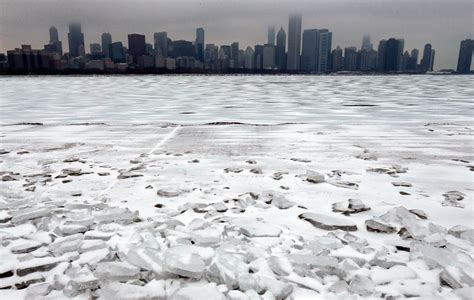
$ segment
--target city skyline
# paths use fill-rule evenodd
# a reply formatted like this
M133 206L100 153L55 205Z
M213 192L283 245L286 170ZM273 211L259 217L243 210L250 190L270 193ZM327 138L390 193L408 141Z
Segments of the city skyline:
M260 1L256 3L245 2L240 6L225 2L206 1L204 4L193 1L181 1L180 9L168 1L161 1L162 7L166 7L166 14L156 6L156 2L143 0L136 2L136 9L131 10L132 6L129 2L115 3L113 11L116 16L111 16L106 9L111 3L107 0L92 4L89 0L81 1L71 1L67 6L52 0L44 0L40 4L25 0L14 2L4 0L0 2L2 13L0 20L0 52L17 47L21 44L31 44L33 48L40 48L50 40L45 29L53 25L58 29L59 37L65 49L69 22L75 20L81 22L85 40L86 52L91 43L101 43L101 33L110 32L116 41L126 42L129 33L145 34L147 43L153 44L153 33L166 31L173 40L183 40L194 41L196 28L203 27L206 31L206 43L213 43L217 45L229 45L235 41L239 41L241 49L267 42L268 25L275 26L276 32L282 26L288 35L288 15L296 10L304 12L302 29L327 28L333 33L332 44L334 50L338 44L343 48L353 46L360 48L360 41L363 35L369 34L376 49L377 41L390 37L404 38L406 49L416 48L422 51L425 44L430 42L436 50L436 69L456 68L460 40L472 38L471 19L472 5L471 1L455 1L447 6L436 0L427 5L425 1L401 1L397 4L385 2L380 6L371 1L360 1L357 5L346 1L341 1L336 4L295 2L293 6L283 0L277 9L267 1ZM23 9L27 18L13 18ZM255 15L267 8L267 12L260 17ZM340 12L350 7L351 14ZM416 14L423 11L423 18ZM156 17L151 20L152 11ZM355 22L356 26L350 25Z

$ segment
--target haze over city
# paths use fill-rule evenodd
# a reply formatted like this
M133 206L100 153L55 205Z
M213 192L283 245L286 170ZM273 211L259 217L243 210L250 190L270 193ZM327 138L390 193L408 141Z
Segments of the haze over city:
M354 46L360 47L363 34L370 34L374 43L381 39L392 37L404 38L406 49L417 48L422 50L424 43L431 43L436 50L436 69L455 68L459 49L459 42L464 39L473 37L473 2L468 0L444 1L440 0L430 1L421 0L407 1L382 1L362 0L357 2L344 0L331 3L324 1L279 1L277 6L271 1L194 1L190 0L174 1L153 1L149 0L127 1L118 1L105 0L101 1L83 0L62 1L52 0L37 1L29 0L0 0L0 52L17 47L21 44L30 44L34 47L40 47L48 42L48 28L53 25L58 28L60 40L67 41L68 22L77 21L82 23L86 44L100 42L101 32L110 32L114 40L127 41L127 34L135 32L146 35L147 40L152 41L154 32L167 31L169 36L175 39L194 40L196 27L203 27L206 31L206 43L229 44L234 41L238 41L242 48L264 42L267 34L267 27L272 24L287 30L289 12L303 12L303 28L329 28L333 33L333 49L338 45L342 47Z

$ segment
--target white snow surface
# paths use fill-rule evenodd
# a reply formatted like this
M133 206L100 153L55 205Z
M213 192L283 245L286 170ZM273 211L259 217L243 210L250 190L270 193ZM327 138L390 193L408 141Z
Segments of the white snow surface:
M1 77L0 87L0 299L87 299L97 297L104 299L298 299L409 297L432 299L468 299L473 296L474 214L474 113L472 76L113 76L99 77ZM318 215L318 221L331 220L358 226L356 231L330 230L330 226L315 226L300 216L305 213ZM368 231L365 220L380 220L396 229L389 233ZM333 211L333 203L349 201L364 204L344 211ZM312 171L324 175L324 182L307 180Z

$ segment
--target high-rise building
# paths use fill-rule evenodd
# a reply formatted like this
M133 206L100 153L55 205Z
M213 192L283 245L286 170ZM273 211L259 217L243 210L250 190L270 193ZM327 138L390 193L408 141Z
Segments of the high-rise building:
M101 43L103 55L108 58L110 58L110 54L109 50L110 46L112 43L112 37L110 33L103 33L101 37Z
M161 54L164 58L168 57L168 49L169 45L168 41L167 32L156 32L158 33L154 33L154 44L155 52Z
M53 53L57 53L61 56L63 55L62 44L62 43L59 39L58 31L56 27L52 25L49 29L49 33L50 39L49 44L45 45L44 48L46 52Z
M279 70L286 70L286 34L282 27L280 29L277 34L276 51L276 64Z
M318 70L319 43L319 29L309 29L303 31L302 44L302 50L300 64L300 69L309 72L317 72Z
M384 71L393 72L397 72L401 70L401 60L403 52L404 44L404 39L399 39L391 38L387 40L385 54L385 67Z
M196 31L196 39L195 43L196 49L196 59L203 62L204 60L204 52L205 36L205 32L203 28L197 28Z
M267 44L274 45L275 45L275 26L272 25L268 27L267 40Z
M435 52L434 51L432 48L431 43L430 45L429 43L424 46L423 56L420 63L422 72L428 72L433 71L434 57Z
M356 47L346 47L344 51L344 70L349 71L355 71L359 70L358 66L359 62L359 52L358 52Z
M377 70L377 52L373 50L361 50L360 53L360 70L363 71L373 71Z
M320 73L324 73L328 71L329 70L330 58L332 43L332 32L330 32L326 29L322 29L320 30L319 31L319 35L318 40L319 38L318 53L318 67L317 71Z
M238 68L240 66L238 65L239 59L239 43L237 42L235 42L231 44L231 54L230 58L231 60L230 65L231 63L230 67L234 68Z
M271 44L265 44L263 47L263 69L274 69L275 67L275 46Z
M263 46L261 45L255 45L254 49L254 69L260 70L263 69Z
M386 56L387 40L382 40L379 42L378 49L377 68L378 71L381 72L385 71L385 60Z
M373 50L373 44L372 46L370 35L364 35L363 37L361 49L363 51L369 51Z
M244 68L247 69L253 69L254 67L254 53L253 49L249 46L248 46L245 51L244 57Z
M295 15L290 15L289 19L288 40L287 68L288 70L292 71L301 69L300 68L301 32L302 20L301 14L293 14Z
M189 41L182 40L172 41L173 52L169 55L173 58L184 57L194 57L195 55L195 49L193 43Z
M59 37L57 28L55 26L51 26L49 29L50 43L57 42L59 41Z
M474 40L470 39L466 39L466 40L461 41L458 60L457 69L457 73L464 74L470 73L471 72L471 68L472 58L474 50Z
M214 69L217 67L218 57L218 46L217 46L213 44L206 44L205 51L205 63L207 68Z
M122 42L115 42L109 45L109 53L110 57L114 63L125 63L125 55Z
M69 46L69 54L73 57L77 57L84 53L84 34L82 33L81 24L79 23L70 23L69 26L68 40Z
M128 37L128 50L129 54L132 56L134 64L138 64L138 58L143 55L146 55L146 48L145 35L138 34L134 33L135 34L129 34Z
M338 46L333 50L331 54L331 69L333 72L337 72L343 70L343 65L344 61L343 54L343 50Z

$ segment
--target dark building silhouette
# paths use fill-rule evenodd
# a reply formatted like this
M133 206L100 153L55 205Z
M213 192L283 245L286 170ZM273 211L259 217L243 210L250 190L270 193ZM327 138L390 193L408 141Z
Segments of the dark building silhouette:
M263 45L255 45L254 50L255 48L254 55L254 68L258 70L264 69L263 68L263 52L264 48Z
M401 70L401 60L403 52L404 45L404 41L401 39L389 38L386 43L385 56L385 66L384 71L391 72L397 72Z
M236 68L238 67L239 57L239 43L237 42L233 42L235 43L232 43L230 47L231 47L231 67Z
M114 63L125 63L125 55L122 42L114 42L109 45L109 53L110 57Z
M274 45L275 45L275 26L272 25L268 27L267 38L267 44Z
M61 57L63 54L62 43L59 39L58 31L56 27L52 26L49 29L49 33L50 39L49 44L45 45L44 46L44 50L49 53L58 53Z
M377 65L377 69L380 73L381 72L385 71L385 64L386 52L387 42L386 40L382 40L379 42L378 49Z
M181 57L195 57L195 49L193 43L189 41L181 40L176 40L178 41L173 41L172 44L173 50L170 56L174 58Z
M69 54L73 57L77 57L83 55L84 55L85 44L84 43L84 34L82 33L81 24L79 23L70 23L69 26L68 40L69 46Z
M317 72L318 70L319 37L319 33L318 29L309 29L303 31L303 35L302 50L300 65L301 70L312 72Z
M129 34L128 37L128 50L130 55L132 55L133 61L136 64L138 64L138 58L143 55L146 55L146 48L145 35L137 34Z
M356 47L346 47L344 51L344 70L351 71L355 71L359 70L359 52L358 52Z
M433 67L434 61L435 50L433 50L431 44L426 44L424 47L423 56L421 62L420 61L421 66L421 70L422 72L426 72L433 71Z
M330 58L332 43L332 32L329 32L328 29L321 29L320 31L319 29L318 42L318 72L323 73L328 71L330 62Z
M300 68L301 42L301 34L302 18L300 14L290 15L289 19L288 40L287 66L287 70L293 71L301 69Z
M472 59L474 48L474 40L470 39L466 39L466 40L461 41L458 60L457 69L457 73L466 74L471 72L471 67Z
M203 28L200 28L196 29L196 39L195 43L196 49L196 59L200 61L204 62L204 54L205 36L205 32Z
M277 34L276 43L276 64L279 70L286 70L286 34L282 27L280 29Z
M168 57L168 54L169 40L167 37L167 32L157 32L159 33L154 33L154 48L156 53L161 54L164 58Z
M333 50L331 54L331 62L330 67L331 71L336 72L343 70L343 65L344 61L343 54L343 50L338 46Z
M110 58L110 52L109 50L112 43L112 37L110 33L103 33L101 37L101 44L102 50L104 57Z

